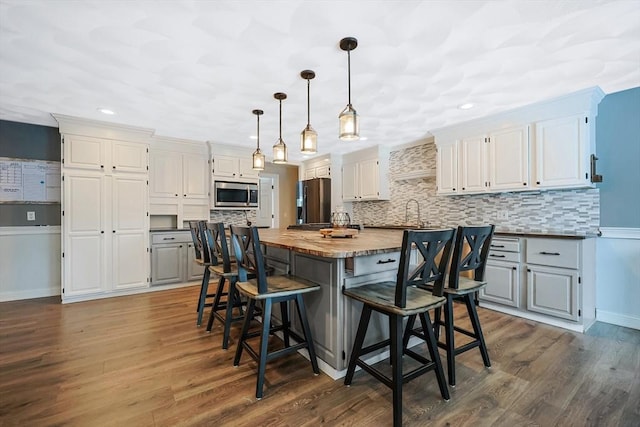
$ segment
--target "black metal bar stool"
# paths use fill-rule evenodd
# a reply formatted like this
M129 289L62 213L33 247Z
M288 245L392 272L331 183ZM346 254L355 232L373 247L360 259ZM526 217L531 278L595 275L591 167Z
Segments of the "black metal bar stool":
M313 371L317 375L319 371L311 332L302 295L306 293L319 290L319 286L293 276L284 275L268 277L256 227L243 227L231 226L232 243L238 266L238 281L236 285L239 292L247 297L249 301L234 360L234 366L238 366L244 349L258 364L258 376L256 390L256 399L262 399L264 380L267 362L307 347ZM302 328L303 337L291 329L288 314L288 301L294 301ZM268 353L269 335L282 330L285 347ZM262 301L262 328L257 331L248 331L255 313L257 301ZM282 320L281 325L273 325L271 317L273 303L280 304ZM255 337L260 337L259 351L254 350L247 340ZM291 345L290 338L294 339L298 344ZM249 279L250 274L256 275L254 279Z
M443 294L444 281L455 229L429 231L405 230L396 282L374 283L343 290L343 294L364 303L344 383L350 386L357 365L393 390L393 425L399 427L402 423L402 385L429 371L434 370L442 398L449 401L449 395L433 329L428 312L442 306L446 300ZM419 316L423 327L428 332L422 336L427 344L430 360L403 345L403 319L410 316ZM389 316L390 330L390 339L362 348L372 311ZM362 356L390 345L392 372L391 378L363 360ZM403 373L403 355L411 357L422 365L407 373ZM422 261L416 265L411 265L412 251L416 251L421 257ZM432 291L419 288L418 286L432 284Z
M455 370L455 356L477 347L480 351L485 367L491 367L490 360L476 308L475 296L479 290L486 286L484 278L486 264L495 225L480 226L458 227L448 280L448 285L444 290L446 301L444 308L444 320L441 316L442 309L438 308L435 312L434 322L435 336L439 338L440 326L444 326L445 334L445 342L438 341L438 345L446 350L447 356L447 366L449 385L454 387L456 383ZM465 304L473 329L470 331L454 325L453 301L460 301ZM410 318L405 331L405 344L409 339L410 335L422 336L423 329L413 329L413 319ZM471 337L472 341L458 347L455 346L455 332ZM464 276L464 272L469 272L473 278Z

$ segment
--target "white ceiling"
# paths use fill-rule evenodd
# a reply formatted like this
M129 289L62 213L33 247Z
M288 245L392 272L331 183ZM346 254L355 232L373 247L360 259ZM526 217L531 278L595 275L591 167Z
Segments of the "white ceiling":
M284 92L282 127L291 162L300 161L299 134L306 124L306 82L298 74L305 69L315 70L317 77L311 81L311 124L319 132L319 154L348 152L374 144L396 145L420 140L437 128L598 85L608 94L640 85L640 0L612 1L541 0L537 1L223 1L142 1L0 0L0 119L56 126L50 112L156 129L156 135L255 147L256 120L251 111L257 107L266 111L261 120L261 146L269 155L278 135L278 104L272 93ZM344 36L355 36L360 44L351 54L352 102L361 117L361 133L368 141L344 142L337 140L338 114L347 104L347 54L337 45ZM118 115L107 116L97 111L99 107L114 109ZM477 107L462 111L456 106L471 101Z

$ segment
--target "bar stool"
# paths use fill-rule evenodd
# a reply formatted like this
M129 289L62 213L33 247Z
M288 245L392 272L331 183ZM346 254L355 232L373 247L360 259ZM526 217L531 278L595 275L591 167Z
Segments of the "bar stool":
M490 367L491 365L485 341L476 308L475 294L486 285L484 278L486 264L495 225L479 226L458 227L448 280L448 285L444 290L446 301L444 308L444 319L441 319L441 308L436 309L434 320L435 336L439 339L440 326L444 326L445 334L445 342L438 341L438 346L446 350L447 358L447 367L449 384L454 388L456 384L455 371L455 356L477 347L479 348L485 367ZM453 301L464 301L472 326L473 332L454 325ZM413 329L413 319L409 318L405 332L405 344L409 339L409 335L423 336L423 329ZM459 347L455 346L455 332L471 337L472 341ZM466 272L471 272L472 278L466 276Z
M204 267L204 269L198 301L197 308L197 327L201 326L204 309L212 305L212 303L207 303L206 298L213 298L216 294L208 294L208 288L210 276L209 268L211 265L210 253L206 245L206 237L204 231L206 227L206 221L189 221L189 226L194 245L195 255L195 263Z
M442 398L446 401L450 399L433 329L428 312L442 306L446 300L443 294L444 280L455 230L404 230L402 249L396 281L369 284L343 290L343 294L364 303L344 383L350 386L357 365L393 390L393 426L402 425L402 385L432 369L435 373ZM419 316L423 327L427 333L422 336L427 344L430 360L406 347L403 341L403 320L410 316ZM372 311L389 316L390 338L364 348L363 345ZM362 356L390 345L390 360L392 367L392 378L363 361ZM422 364L404 375L402 367L404 354ZM416 265L410 265L413 250L422 256L422 261ZM432 283L432 292L417 287Z
M239 293L236 288L236 284L238 277L238 270L234 260L232 260L230 256L225 232L224 223L207 223L205 228L207 245L209 249L212 262L209 270L219 277L218 284L208 322L206 331L211 332L213 324L215 318L218 318L224 326L222 345L222 349L228 349L228 345L230 329L232 322L239 321L244 318L244 314L243 309L247 304L241 300ZM234 307L238 309L240 314L234 317L233 312ZM225 293L224 289L225 282L228 282L228 288ZM226 295L226 301L223 301L221 297ZM219 313L224 310L224 315Z
M238 265L238 280L236 286L240 293L246 296L249 300L240 338L238 343L234 360L234 366L238 367L244 348L258 364L258 374L256 390L256 399L262 399L263 391L266 363L277 358L296 352L301 349L307 348L313 371L317 375L319 371L314 346L302 294L319 290L319 286L292 276L273 276L267 277L264 259L259 240L258 229L254 227L240 227L231 225L232 242ZM298 335L290 326L288 314L288 301L294 301L302 328L303 336ZM277 331L282 331L285 347L268 353L268 343L269 335ZM262 301L262 330L249 332L249 328L255 313L257 301ZM272 325L271 313L273 303L280 304L282 319L281 325ZM254 350L246 340L260 336L259 351ZM249 274L255 275L255 279L248 279ZM291 346L290 338L298 343Z

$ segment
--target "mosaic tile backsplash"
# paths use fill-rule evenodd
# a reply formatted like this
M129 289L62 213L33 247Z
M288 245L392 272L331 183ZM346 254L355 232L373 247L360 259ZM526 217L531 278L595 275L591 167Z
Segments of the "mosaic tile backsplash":
M415 199L419 202L420 222L427 226L449 226L494 223L498 231L530 232L597 233L599 225L599 189L558 190L476 195L440 196L436 194L436 178L430 178L390 181L391 201L353 202L353 222L368 224L418 224L418 205L409 199ZM436 147L432 142L391 152L390 161L390 176L400 173L423 169L436 171ZM507 219L497 219L499 211L507 214Z
M227 226L230 224L236 226L246 226L247 221L252 221L250 222L255 223L256 219L256 211L254 210L245 211L227 210L212 210L210 213L210 222L223 222Z

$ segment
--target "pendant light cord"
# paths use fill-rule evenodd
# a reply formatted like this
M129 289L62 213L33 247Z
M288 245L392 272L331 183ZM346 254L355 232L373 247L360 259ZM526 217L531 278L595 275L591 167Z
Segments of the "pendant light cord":
M310 79L307 79L308 86L307 89L307 109L308 115L307 113L308 119L308 121L307 126L310 126Z
M282 101L280 98L279 103L279 139L280 139L279 143L282 143L282 136L281 138L282 132L281 130L282 126Z
M257 150L259 150L260 133L259 129L260 129L259 123L259 119L260 115L259 114L255 115L257 116Z
M350 51L352 49L349 49L348 51L347 49L348 57L348 104L351 105L350 82Z

